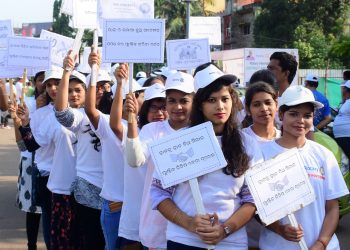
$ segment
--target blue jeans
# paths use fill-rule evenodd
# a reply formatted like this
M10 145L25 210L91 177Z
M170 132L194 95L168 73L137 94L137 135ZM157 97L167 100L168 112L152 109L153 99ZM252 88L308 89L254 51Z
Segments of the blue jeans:
M120 221L121 209L117 211L112 212L109 207L109 203L111 203L107 200L103 199L101 213L101 224L105 240L107 250L119 250L120 242L120 240L118 236L119 222Z

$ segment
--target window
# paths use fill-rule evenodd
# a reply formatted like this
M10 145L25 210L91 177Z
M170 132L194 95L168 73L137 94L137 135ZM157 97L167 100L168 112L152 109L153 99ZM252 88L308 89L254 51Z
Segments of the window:
M245 35L249 35L250 33L250 23L243 23L239 25L241 33L241 34Z

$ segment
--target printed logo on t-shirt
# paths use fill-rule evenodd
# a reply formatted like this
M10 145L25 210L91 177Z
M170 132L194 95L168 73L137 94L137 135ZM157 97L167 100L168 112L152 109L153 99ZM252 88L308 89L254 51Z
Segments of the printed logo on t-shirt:
M318 179L325 180L325 172L323 167L314 167L304 166L310 178L311 177Z

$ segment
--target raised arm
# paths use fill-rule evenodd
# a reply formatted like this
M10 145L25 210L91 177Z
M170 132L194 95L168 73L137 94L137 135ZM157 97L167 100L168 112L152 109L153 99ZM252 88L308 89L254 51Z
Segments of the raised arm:
M57 96L55 102L55 110L60 112L68 108L68 96L69 82L69 78L74 67L75 58L71 55L72 51L70 50L64 60L63 64L64 70L62 78L58 87Z
M6 83L2 78L0 81L0 110L3 111L9 110L8 109L8 97L6 91Z
M100 116L100 114L96 107L96 83L92 83L88 84L88 86L87 93L85 103L85 111L91 123L95 129L97 129ZM96 74L98 74L98 72L101 60L100 57L100 52L96 53L93 48L92 46L91 51L91 52L89 56L89 64L92 69L92 67L93 63L94 64L98 65ZM91 77L90 80L92 80Z
M126 64L121 64L116 70L114 74L117 80L116 93L114 93L114 98L111 109L110 116L110 126L112 130L119 139L120 140L124 139L123 138L123 129L122 122L123 102L122 89L123 79L127 80L128 78L128 65Z

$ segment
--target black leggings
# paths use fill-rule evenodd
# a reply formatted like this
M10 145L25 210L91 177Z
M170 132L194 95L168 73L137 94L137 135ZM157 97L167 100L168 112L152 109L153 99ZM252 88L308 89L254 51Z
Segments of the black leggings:
M206 249L202 248L191 246L186 245L171 241L167 241L167 250L181 250L179 249L184 250L204 250Z
M40 222L40 220L41 214L40 214L28 212L26 214L26 230L28 243L28 250L36 250L37 248L37 240Z
M79 243L82 250L105 250L105 242L103 233L100 221L101 210L90 208L86 206L82 205L75 201L75 211L77 223L79 238Z

